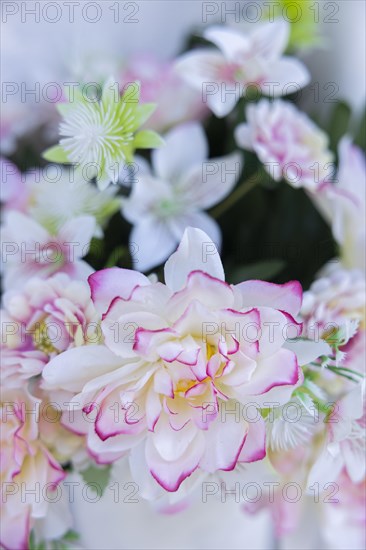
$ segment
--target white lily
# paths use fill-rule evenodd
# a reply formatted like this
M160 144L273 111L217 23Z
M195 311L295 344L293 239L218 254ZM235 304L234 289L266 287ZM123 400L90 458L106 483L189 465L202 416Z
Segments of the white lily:
M242 168L241 156L238 152L220 158L208 159L208 147L206 138L202 128L198 123L188 123L177 127L165 136L166 146L153 152L152 157L153 174L149 173L149 168L141 164L131 195L123 204L122 212L126 219L134 225L130 238L130 246L135 268L141 271L146 271L164 261L176 248L183 235L185 228L191 226L204 230L219 248L221 237L218 223L202 210L212 207L226 197L235 186Z
M176 67L179 74L189 83L202 94L202 99L217 117L223 117L230 113L249 86L255 85L263 94L273 96L283 96L298 90L308 84L310 77L308 72L303 63L292 57L282 55L288 43L290 27L286 21L278 20L258 25L252 32L246 33L221 26L209 27L203 34L204 38L216 45L218 49L204 48L185 53L178 61Z

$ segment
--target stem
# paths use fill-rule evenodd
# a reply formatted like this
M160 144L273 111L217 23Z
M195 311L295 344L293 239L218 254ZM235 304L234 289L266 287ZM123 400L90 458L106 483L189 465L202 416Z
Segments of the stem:
M234 205L245 195L259 183L260 179L260 170L253 175L249 178L238 185L232 193L220 204L210 212L210 213L213 218L217 218L219 217Z

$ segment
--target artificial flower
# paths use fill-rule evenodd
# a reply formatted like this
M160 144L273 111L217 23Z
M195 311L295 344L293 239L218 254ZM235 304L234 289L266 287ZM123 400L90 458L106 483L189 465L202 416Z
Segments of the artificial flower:
M2 257L2 267L5 289L15 288L20 285L25 283L30 277L35 276L46 278L57 272L64 272L77 279L84 279L94 270L84 261L80 259L88 253L91 239L95 231L95 219L91 216L78 216L69 220L55 233L50 232L32 218L20 212L11 210L6 212L2 229L3 252Z
M64 479L65 473L39 438L40 400L30 395L22 389L3 389L1 403L1 460L2 464L1 479L1 545L6 549L27 550L28 546L30 531L36 519L42 518L47 515L49 501L58 484ZM42 498L42 491L50 491L50 498Z
M265 423L259 411L265 402L285 403L302 380L301 344L298 355L286 348L287 338L295 338L302 330L295 318L301 306L301 286L295 282L279 285L257 281L248 281L235 286L225 283L223 269L217 249L207 235L199 229L187 228L178 249L165 264L165 284L153 282L140 273L116 268L105 269L90 277L92 299L103 317L102 326L105 345L74 348L53 358L43 370L44 389L48 391L65 391L74 396L72 400L75 417L68 427L86 435L89 450L98 462L112 462L130 452L131 460L140 471L141 477L152 477L168 492L175 492L184 480L197 470L210 473L235 469L236 463L257 461L265 456ZM254 407L256 421L249 422L244 410L249 403ZM318 356L318 345L313 346L313 358ZM91 417L86 422L83 414Z
M289 25L286 21L275 20L274 22L259 24L251 33L245 33L231 28L216 26L207 28L203 34L204 38L216 45L218 50L210 48L198 49L187 53L177 60L176 67L178 73L202 95L202 99L217 117L223 117L230 113L238 101L246 92L247 88L254 85L262 94L274 97L286 95L294 91L294 83L297 91L306 85L309 81L309 74L303 63L292 57L283 56L289 37Z
M241 156L236 153L219 158L208 159L208 144L202 128L198 123L189 123L177 127L168 133L165 138L166 144L164 148L153 152L152 159L153 173L141 166L130 197L123 202L122 210L123 216L134 225L130 237L130 244L134 265L139 271L146 271L163 262L176 248L187 226L192 226L202 229L220 248L221 234L218 223L202 211L215 205L228 195L235 185L242 169Z
M22 386L26 380L41 373L44 366L50 358L59 353L72 347L99 342L101 336L99 328L99 317L91 300L88 286L84 281L72 280L66 273L58 273L44 280L37 278L28 280L22 290L8 290L3 297L2 322L2 353L3 361L1 371L1 383L12 387Z
M238 146L255 152L267 171L274 180L278 181L283 178L294 187L303 187L312 191L316 190L332 171L332 164L333 156L328 147L328 137L305 114L301 112L292 104L278 99L272 102L262 98L257 104L249 104L246 109L246 116L247 122L241 124L236 128L235 135Z
M120 169L122 165L133 161L133 155L136 148L152 148L161 146L163 142L155 132L148 130L138 130L151 115L155 108L154 104L139 104L139 97L140 92L138 83L131 83L121 97L116 89L116 83L111 77L104 85L101 98L89 98L79 90L74 90L74 95L68 94L68 103L59 103L57 107L63 119L60 125L59 132L61 137L59 145L49 149L44 153L44 157L51 162L68 163L76 164L81 170L84 179L91 179L96 178L100 189L106 188L110 182L116 183Z

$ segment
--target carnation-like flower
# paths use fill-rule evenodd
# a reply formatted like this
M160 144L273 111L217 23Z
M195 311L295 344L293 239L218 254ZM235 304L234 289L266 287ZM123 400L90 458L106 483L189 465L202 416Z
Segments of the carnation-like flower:
M136 54L129 58L119 77L122 86L136 81L141 83L141 102L154 102L158 106L147 123L150 128L159 132L165 131L177 124L193 120L199 120L209 113L207 107L193 89L175 72L173 62L163 61L151 54Z
M277 181L284 179L294 187L305 187L309 190L315 190L332 172L332 164L333 156L328 147L328 137L305 114L301 112L291 103L280 100L270 101L263 99L256 104L250 104L246 109L246 116L247 122L239 125L235 132L236 141L239 146L247 150L254 151L272 178Z
M97 224L97 235L101 236L103 228L107 221L119 208L120 200L114 196L117 188L111 187L103 191L99 191L96 186L82 179L79 174L60 166L50 165L21 174L15 165L3 158L0 167L2 171L2 202L4 202L4 210L16 210L29 215L49 231L53 233L58 231L66 222L76 217L84 215L93 216Z
M64 272L76 279L85 279L94 270L84 261L80 259L88 254L90 242L95 232L95 218L87 215L71 218L55 232L50 232L38 222L20 212L12 210L5 212L4 223L1 228L2 232L2 268L5 289L15 288L20 286L33 276L45 278L57 272Z
M67 274L57 274L45 280L35 278L28 281L22 290L14 290L6 292L3 297L2 324L2 355L1 380L4 385L14 387L23 386L24 382L32 377L40 374L45 364L53 357L64 350L90 343L97 343L101 336L99 326L99 317L91 300L89 288L85 282L72 280Z
M349 137L345 136L340 142L338 147L339 165L335 182L325 182L313 198L315 202L327 220L332 225L333 235L341 249L340 254L342 262L347 268L356 268L366 269L365 253L366 245L366 169L365 156L362 150L353 144Z
M116 87L116 82L110 78L104 85L101 98L89 98L80 90L75 90L73 95L68 95L68 103L59 103L57 107L63 118L59 130L62 138L58 146L53 147L44 153L44 157L51 162L70 163L77 164L82 171L84 179L97 179L99 188L104 189L110 182L117 183L119 171L123 163L132 163L135 148L151 148L158 147L162 144L162 140L155 132L148 130L137 131L150 116L155 109L155 104L139 105L139 83L131 83L121 98Z
M137 270L145 271L163 262L176 248L181 239L186 227L190 226L202 229L220 248L221 234L218 223L203 211L215 205L228 195L236 183L242 168L241 156L236 153L219 158L208 159L208 144L202 127L196 123L188 123L175 128L165 136L166 146L160 150L154 151L152 156L153 174L141 164L130 197L123 202L122 212L126 219L134 225L130 237L131 252Z
M217 117L223 117L230 113L238 101L246 92L247 88L254 85L261 93L272 97L284 96L294 91L294 83L296 91L307 84L310 78L308 72L303 63L293 57L283 56L289 37L289 24L284 21L277 20L270 23L259 24L251 33L245 33L229 28L217 26L208 28L203 34L204 38L216 45L218 50L207 48L194 50L183 55L176 63L177 72L202 94L202 99L214 113Z
M3 389L1 403L1 510L2 521L1 530L1 546L7 549L26 550L29 546L29 539L30 531L36 519L45 517L48 509L48 502L55 498L54 491L61 480L65 477L65 473L46 448L39 438L40 400L33 397L21 389ZM43 498L44 493L49 498Z
M278 285L257 281L248 281L232 287L224 281L224 271L216 248L207 235L198 229L187 228L177 252L165 264L165 284L153 282L140 273L116 268L107 269L94 274L89 278L93 302L103 315L102 326L105 345L73 348L51 360L43 371L44 388L48 390L63 390L74 394L72 405L75 418L65 413L70 429L86 434L89 451L100 462L112 462L129 452L138 479L153 479L169 492L173 492L196 470L211 473L221 470L232 470L238 462L258 461L265 456L265 424L260 410L265 402L285 403L302 379L301 341L298 354L286 348L286 338L293 338L302 330L295 318L302 304L301 287L297 282ZM318 356L318 346L313 344L313 358Z

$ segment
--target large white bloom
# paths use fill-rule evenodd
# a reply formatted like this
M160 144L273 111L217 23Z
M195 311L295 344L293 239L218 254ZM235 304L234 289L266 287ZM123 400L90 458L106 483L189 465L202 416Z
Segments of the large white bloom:
M302 382L302 345L296 350L287 349L288 337L299 333L301 328L294 318L300 309L302 296L300 284L294 281L281 285L257 281L246 281L236 286L226 284L219 254L208 236L199 229L187 228L177 250L165 264L165 284L151 281L141 273L117 268L106 269L92 275L89 279L94 305L103 314L102 329L105 340L104 345L74 348L60 354L49 362L43 371L45 389L70 392L76 415L72 418L66 413L65 421L72 430L85 434L89 450L99 462L113 462L127 452L142 484L159 485L169 492L175 492L184 480L197 470L209 473L232 470L238 462L253 462L265 456L265 429L263 417L258 411L270 401L278 405L286 403L296 386ZM319 347L312 343L312 359L319 356ZM258 414L245 413L247 405Z

